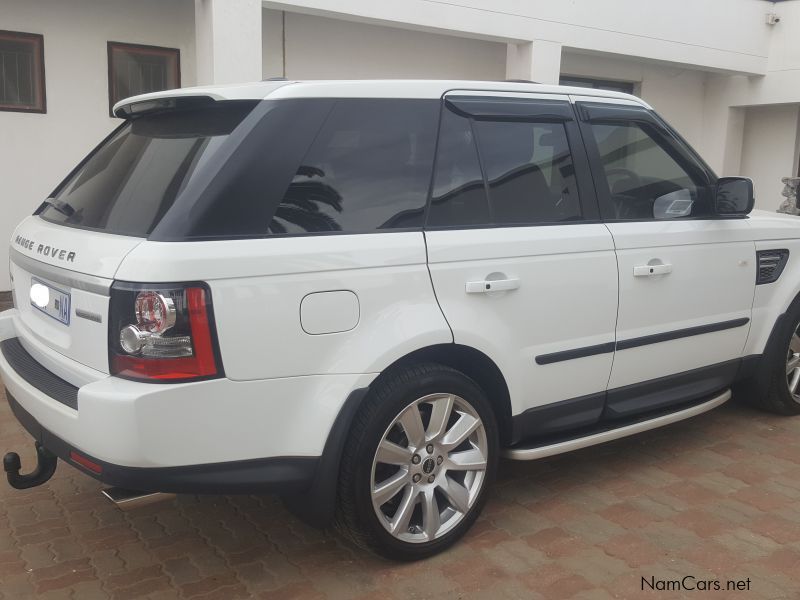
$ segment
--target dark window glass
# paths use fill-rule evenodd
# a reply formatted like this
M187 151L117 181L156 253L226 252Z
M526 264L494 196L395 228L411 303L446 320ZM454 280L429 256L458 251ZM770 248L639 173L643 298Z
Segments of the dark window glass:
M491 222L484 182L480 167L472 126L469 119L458 115L448 110L444 110L442 119L431 204L428 219L428 226L463 226L487 224Z
M380 229L421 227L431 173L438 105L434 100L346 99L337 102L302 162L277 209L269 226L271 234L290 234L312 232L369 232Z
M180 87L180 58L178 49L133 45L108 42L110 108L120 100L140 94L176 88Z
M145 236L150 233L181 192L202 169L232 131L253 108L254 102L220 102L208 107L172 111L143 116L125 124L78 169L59 189L51 205L47 205L40 215L47 220L74 226L136 236Z
M634 84L629 82L602 80L587 78L574 77L566 76L562 76L559 81L560 85L598 89L633 94L634 92Z
M663 219L706 216L711 214L710 189L691 171L697 171L670 141L652 127L635 123L617 123L605 124L597 123L591 125L604 173L610 205L601 207L604 218L626 220Z
M513 224L558 222L579 219L581 215L573 165L564 125L559 123L504 122L479 121L475 123L480 154L489 188L489 195L494 223L500 224Z
M0 31L0 110L39 112L45 112L45 98L43 40L41 35L14 32Z

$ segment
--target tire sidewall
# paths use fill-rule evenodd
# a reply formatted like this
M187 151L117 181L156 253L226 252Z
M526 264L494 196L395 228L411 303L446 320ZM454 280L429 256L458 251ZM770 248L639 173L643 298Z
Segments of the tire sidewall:
M786 370L786 363L789 346L791 339L800 323L800 302L795 302L786 314L786 319L780 337L780 344L772 357L773 363L773 384L778 383L776 391L781 401L786 407L790 407L800 412L800 402L791 393L788 386Z
M359 461L354 470L353 494L360 521L367 534L380 546L384 554L402 560L416 560L438 553L458 540L471 526L479 515L487 498L487 494L496 473L499 450L498 431L493 410L480 387L465 375L445 367L429 371L421 378L403 383L392 389L388 397L384 397L360 441L356 451ZM465 517L450 531L440 538L429 542L416 543L404 542L395 538L383 527L374 511L370 494L373 461L378 445L391 422L410 404L424 396L438 393L448 393L458 395L471 405L481 418L487 435L488 449L487 465L481 491L473 506Z

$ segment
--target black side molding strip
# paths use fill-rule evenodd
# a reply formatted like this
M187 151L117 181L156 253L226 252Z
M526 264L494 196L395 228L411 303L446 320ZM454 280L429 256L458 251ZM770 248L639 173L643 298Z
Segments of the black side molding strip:
M751 320L748 318L740 318L711 324L692 327L620 341L616 343L616 350L622 350L688 337L721 331L740 327L746 325Z
M624 340L540 355L535 358L535 362L540 365L544 365L569 360L634 348L657 343L736 328L746 325L751 320L747 318L740 318L721 322L681 329Z
M543 365L559 362L601 354L614 352L615 348L615 342L610 342L591 346L540 355L535 358L536 364Z

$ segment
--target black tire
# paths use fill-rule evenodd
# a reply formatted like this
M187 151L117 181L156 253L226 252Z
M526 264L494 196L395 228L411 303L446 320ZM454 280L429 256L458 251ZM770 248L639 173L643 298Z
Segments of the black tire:
M355 417L343 452L337 494L337 507L334 525L343 536L361 547L389 559L407 561L419 560L437 554L452 545L468 530L478 517L487 499L487 493L495 476L499 451L497 423L492 407L482 389L471 379L459 371L436 363L426 363L402 368L383 376L375 383ZM373 507L371 493L373 461L384 434L397 416L418 399L438 393L454 394L466 401L479 416L485 430L488 449L482 485L473 504L454 527L431 541L411 542L396 538L382 525Z
M767 389L765 393L756 396L755 404L757 408L773 413L786 416L800 415L800 401L793 396L789 388L787 376L787 358L791 339L800 324L800 298L790 306L783 321L775 333L775 349L764 356L767 362L764 367L767 371Z

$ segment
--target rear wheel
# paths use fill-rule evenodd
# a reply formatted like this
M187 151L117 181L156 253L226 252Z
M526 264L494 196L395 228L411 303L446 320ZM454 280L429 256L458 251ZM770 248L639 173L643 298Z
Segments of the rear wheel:
M492 409L482 390L470 379L458 371L436 364L426 364L407 368L377 383L355 420L343 455L337 511L337 527L348 537L361 546L393 559L414 560L430 556L453 544L474 522L485 502L487 490L495 472L498 452L497 427Z

